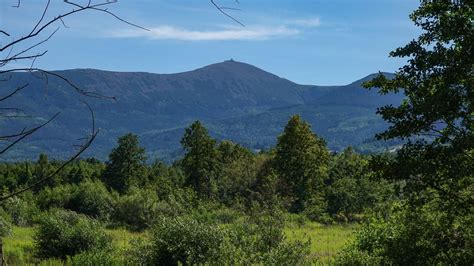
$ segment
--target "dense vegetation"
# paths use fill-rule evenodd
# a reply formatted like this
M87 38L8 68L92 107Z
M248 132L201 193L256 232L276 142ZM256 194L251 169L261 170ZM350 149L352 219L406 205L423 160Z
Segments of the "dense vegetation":
M392 184L371 181L372 172L368 166L369 157L357 154L350 148L339 154L330 154L323 140L312 132L309 125L298 116L293 116L278 139L276 147L270 151L254 153L239 145L228 141L218 142L209 135L207 130L198 120L188 127L181 141L186 155L171 166L158 161L147 165L146 150L142 148L136 135L128 134L119 138L106 163L93 159L78 160L66 167L43 187L2 202L1 209L4 236L10 234L11 226L35 226L34 255L38 260L51 258L60 259L103 259L102 255L113 249L105 228L123 228L136 232L147 232L147 236L131 240L132 263L161 264L221 262L226 263L257 263L300 264L316 260L317 256L311 253L311 244L306 238L289 240L285 231L290 224L303 226L311 221L326 224L360 221L364 217L365 211L388 201ZM36 162L6 163L0 165L1 183L5 193L15 191L50 173L61 162L51 161L43 153Z
M96 264L121 264L144 265L169 264L274 264L294 265L322 262L318 254L312 253L313 243L300 236L308 232L295 230L292 238L287 229L319 224L359 224L353 240L331 262L341 265L474 265L474 192L473 73L474 13L471 2L440 0L436 1L421 1L421 7L410 16L423 31L419 38L392 52L392 56L409 58L408 63L391 78L381 75L366 83L369 88L379 88L382 94L403 91L406 98L400 106L389 105L379 108L378 112L391 126L376 138L388 140L406 139L407 143L395 152L370 156L358 154L350 147L339 153L330 153L324 139L313 133L309 124L297 115L290 118L273 147L257 153L229 141L216 141L201 122L197 121L186 128L180 142L184 152L183 157L170 165L157 160L151 164L136 135L128 134L119 138L106 163L92 158L74 161L42 186L0 203L0 234L5 237L22 227L34 230L32 256L37 261L51 259L73 265ZM62 162L50 161L43 153L36 162L0 163L0 185L7 194L33 183L52 172ZM111 232L124 229L137 234L121 250L113 243Z

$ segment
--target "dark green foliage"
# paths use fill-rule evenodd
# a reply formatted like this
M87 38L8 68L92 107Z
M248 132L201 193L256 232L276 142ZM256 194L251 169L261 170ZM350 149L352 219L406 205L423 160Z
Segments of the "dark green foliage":
M310 241L297 241L291 242L287 241L283 233L283 224L282 213L275 209L271 210L264 210L248 220L232 225L227 232L228 235L226 239L225 248L223 255L220 259L226 264L236 264L241 265L258 264L295 265L310 264L311 260L309 256L310 252Z
M206 128L198 121L197 121L185 130L185 134L181 140L181 143L186 153L181 163L184 170L187 176L187 181L198 193L199 197L209 198L216 192L216 174L219 168L217 161L217 152L215 148L216 141L210 137Z
M261 156L257 156L253 154L247 149L237 144L235 144L229 141L223 141L217 146L218 154L218 159L220 167L218 180L216 181L217 187L217 194L219 201L224 203L230 206L244 203L247 200L250 193L249 189L256 181L257 174L260 170L265 159Z
M72 256L86 251L90 251L98 249L107 249L110 245L110 238L98 222L83 215L78 214L74 212L58 210L46 213L39 219L37 230L34 237L35 243L36 255L40 258L60 258L64 259L68 256Z
M369 166L369 158L356 153L350 147L341 153L336 155L332 158L328 177L325 181L327 188L326 196L327 200L327 212L332 215L340 221L351 221L355 219L357 215L363 213L364 209L372 208L379 203L387 201L390 194L393 195L393 191L388 183L384 180L376 180L372 179L373 173Z
M322 194L323 185L323 181L326 177L328 168L329 158L329 154L324 141L311 132L310 125L301 120L299 116L293 116L288 122L283 133L278 139L274 166L282 182L280 186L280 193L284 196L293 199L294 201L291 207L291 211L296 212L301 212L305 207L305 205L315 193Z
M139 146L138 136L132 134L128 134L118 138L118 146L110 153L106 168L103 174L102 178L107 186L121 193L125 192L132 186L141 186L145 185L147 181L145 160L146 162L145 150Z
M93 181L86 179L78 184L69 184L57 186L53 188L46 188L39 193L37 197L38 206L43 210L47 210L51 208L63 208L104 220L108 220L114 208L115 202L114 196L107 190L102 182L98 180Z
M102 182L98 180L93 181L86 179L73 188L70 199L63 207L77 212L85 214L92 217L97 218L107 221L113 210L115 202L114 196L107 190Z
M127 195L122 195L117 201L113 218L118 224L123 225L134 231L140 231L149 228L154 222L156 220L159 213L160 204L156 192L150 189L145 189L131 188Z
M439 212L439 202L432 202L420 207L416 207L402 204L398 204L393 207L388 219L381 217L374 217L357 232L355 243L347 249L340 258L341 264L349 264L353 261L351 256L358 253L360 258L375 261L380 260L387 264L400 265L471 265L474 261L474 240L472 236L474 232L474 220L473 216L459 217L454 217L449 213Z
M472 46L474 42L474 11L472 1L458 1L438 0L436 1L421 1L420 7L410 15L416 26L421 27L422 33L418 38L392 52L390 56L410 58L407 65L401 68L392 80L380 76L365 85L369 87L379 87L381 93L404 91L407 99L399 106L386 106L379 109L378 113L391 124L390 128L377 136L384 139L405 138L420 136L430 136L430 141L421 139L405 144L392 159L377 155L371 163L380 178L401 181L400 191L404 199L404 206L384 219L378 219L364 228L353 246L356 251L386 260L395 264L423 264L470 265L474 262L472 222L473 205L474 167L473 87L474 83L472 68L474 64L472 53Z
M152 261L154 265L177 265L178 263L187 264L211 263L220 255L224 238L224 232L216 225L204 223L185 217L178 217L176 218L162 218L155 224L151 232L151 243Z

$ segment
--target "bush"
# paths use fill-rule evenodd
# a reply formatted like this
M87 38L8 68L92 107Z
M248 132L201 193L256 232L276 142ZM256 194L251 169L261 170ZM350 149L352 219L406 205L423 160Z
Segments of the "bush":
M105 232L102 226L97 222L83 215L78 214L71 211L57 210L44 214L39 220L37 231L34 236L36 252L36 256L40 258L59 258L64 259L68 256L72 256L79 253L99 249L103 249L109 247L110 243L110 238Z
M38 207L42 210L48 210L54 208L64 208L70 200L73 194L74 186L68 184L66 185L60 185L53 188L47 187L39 192L37 195L37 203Z
M278 217L264 214L252 220L239 224L235 224L230 227L227 234L225 248L221 261L225 264L247 265L251 264L280 265L293 265L310 264L310 241L305 242L299 241L289 242L285 238L281 221Z
M162 218L154 226L151 232L151 253L153 265L175 265L179 263L188 264L197 264L211 262L217 259L221 253L222 243L224 239L224 232L215 225L199 222L188 217L178 217L174 218Z
M474 260L474 252L472 248L474 244L473 231L474 220L471 214L465 214L461 216L453 216L447 211L438 210L438 202L432 202L422 206L409 206L397 203L391 210L387 217L376 216L364 224L357 233L354 243L343 251L337 263L346 265L353 264L364 264L364 262L371 262L382 261L387 264L402 265L471 265Z
M11 234L12 230L11 219L7 213L2 209L0 207L0 237L8 236Z
M148 228L153 224L156 219L160 209L166 210L167 208L166 204L161 206L159 203L158 197L155 191L148 189L131 188L128 194L122 196L118 199L113 217L115 222L128 228L133 231L140 231Z
M103 220L108 220L113 211L114 199L101 181L97 180L93 181L89 179L85 179L80 183L76 185L72 184L62 185L52 188L47 188L41 191L38 196L38 205L41 209L46 210L53 208L63 208L67 209Z
M13 197L6 200L3 205L5 210L10 216L14 225L21 226L29 226L33 225L35 219L39 214L39 210L36 204L33 199L33 195L30 193L25 193L20 197Z
M97 180L93 181L89 179L86 179L80 183L76 186L74 188L73 194L70 198L68 202L66 203L65 208L94 217L95 218L99 218L104 221L109 219L113 211L114 204L115 204L113 196L109 192L101 181Z

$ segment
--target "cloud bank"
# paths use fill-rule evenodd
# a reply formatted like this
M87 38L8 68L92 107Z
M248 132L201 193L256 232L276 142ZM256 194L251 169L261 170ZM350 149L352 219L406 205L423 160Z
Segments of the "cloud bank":
M192 41L230 41L241 40L245 41L260 40L264 40L277 38L296 35L300 33L300 29L291 28L284 26L279 26L273 27L267 26L245 27L235 27L219 30L193 30L167 25L161 25L156 27L150 28L150 31L146 31L137 29L113 31L108 34L108 37L121 38L146 38L154 40L169 40Z

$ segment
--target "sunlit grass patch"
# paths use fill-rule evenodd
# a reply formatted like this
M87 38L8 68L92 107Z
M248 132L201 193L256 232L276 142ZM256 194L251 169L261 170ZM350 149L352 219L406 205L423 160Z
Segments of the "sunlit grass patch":
M318 262L324 263L328 263L332 261L339 251L340 252L347 243L353 239L353 232L356 226L352 225L323 225L316 223L307 223L302 226L293 226L285 228L285 234L289 240L303 240L301 241L311 240L311 252Z

